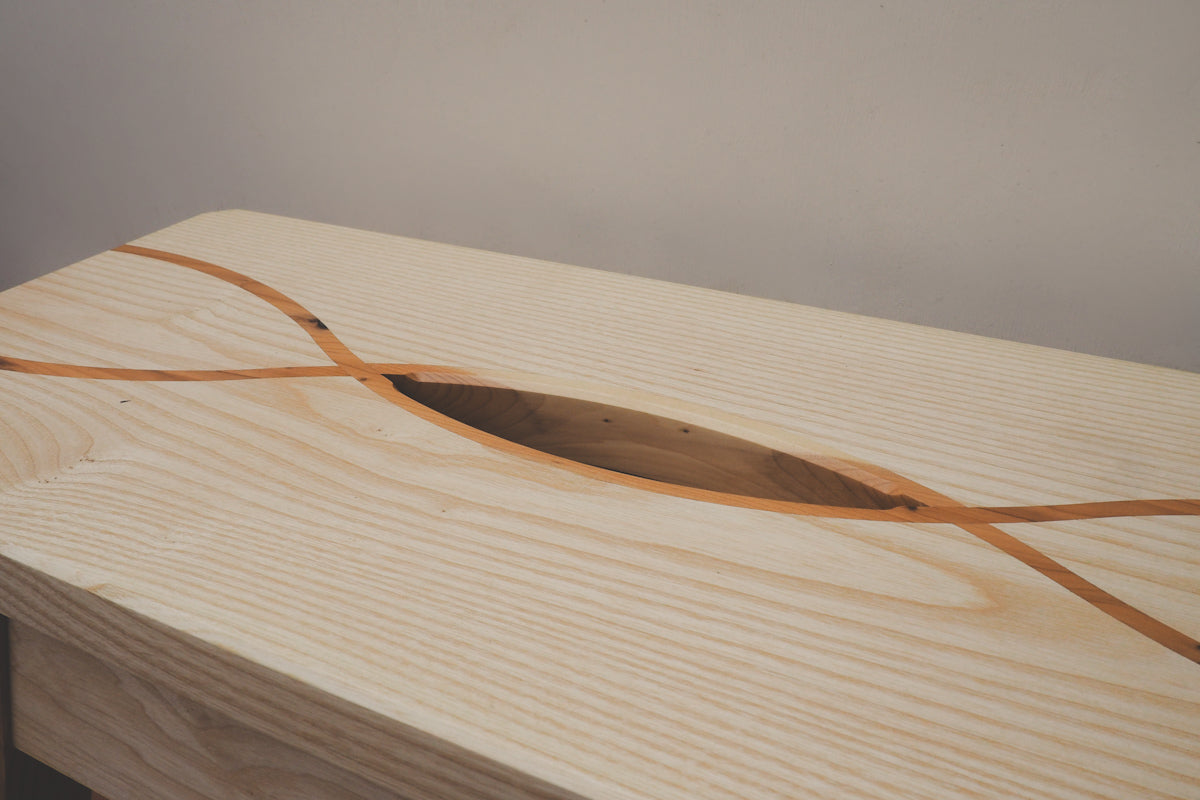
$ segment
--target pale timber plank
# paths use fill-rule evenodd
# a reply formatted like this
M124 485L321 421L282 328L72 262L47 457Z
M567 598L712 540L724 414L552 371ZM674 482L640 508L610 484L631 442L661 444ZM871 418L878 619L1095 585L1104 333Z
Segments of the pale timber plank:
M104 381L0 371L0 610L136 676L390 789L421 797L1112 797L1191 797L1200 778L1200 666L1122 624L1017 560L953 525L827 518L718 504L646 491L633 480L604 480L478 442L388 401L348 375L191 382ZM236 270L297 301L364 362L424 364L531 375L667 409L811 452L821 448L885 469L971 507L1193 498L1200 494L1200 376L240 211L198 217L138 242ZM238 329L227 284L211 277L212 295L187 268L118 252L0 297L0 356L139 369L307 368L329 363L308 333L260 300L261 321ZM1200 591L1196 515L1001 527L1076 567L1095 583L1195 637ZM231 324L163 325L171 335L150 336L156 304L197 321L214 304ZM119 304L85 288L111 272L147 271ZM72 320L85 295L90 320L111 304L100 339Z

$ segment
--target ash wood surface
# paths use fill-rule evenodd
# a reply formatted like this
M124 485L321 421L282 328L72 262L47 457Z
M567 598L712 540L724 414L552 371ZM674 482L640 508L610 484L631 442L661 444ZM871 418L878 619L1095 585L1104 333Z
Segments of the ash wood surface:
M201 216L0 295L0 611L131 676L382 787L411 797L1194 797L1200 773L1200 376L245 212ZM771 495L697 473L766 451L812 466L793 474L809 494ZM631 414L616 441L556 424L604 406ZM487 429L480 386L526 400L526 417ZM455 420L438 398L396 388L435 375L474 411ZM716 438L694 450L676 448L682 426ZM638 471L645 447L670 468Z
M46 759L67 760L70 773L89 776L89 785L122 800L160 800L164 798L234 800L279 798L289 800L396 800L397 795L238 724L223 715L105 663L84 652L21 625L15 625L13 642L15 711L22 751ZM37 800L58 800L59 794L28 795Z

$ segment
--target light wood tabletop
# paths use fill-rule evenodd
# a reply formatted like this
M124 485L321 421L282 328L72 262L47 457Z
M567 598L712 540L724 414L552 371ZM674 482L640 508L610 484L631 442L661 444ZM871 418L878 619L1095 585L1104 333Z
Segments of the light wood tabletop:
M7 618L11 696L1 693L11 774L16 751L113 800L152 798L606 798L1200 798L1200 375L597 271L241 211L196 217L0 294L0 614Z

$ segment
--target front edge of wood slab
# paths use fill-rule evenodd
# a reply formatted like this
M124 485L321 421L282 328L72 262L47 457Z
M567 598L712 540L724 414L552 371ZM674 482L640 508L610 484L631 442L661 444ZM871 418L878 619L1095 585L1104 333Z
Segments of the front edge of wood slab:
M31 568L0 555L0 614L140 679L219 712L251 730L381 786L407 800L582 800L578 795L314 689L297 680L266 669Z
M110 797L122 800L405 800L399 795L240 724L223 715L37 631L22 623L13 623L14 726L22 751L44 761L57 760L56 767ZM66 796L47 791L28 800L62 800ZM83 800L91 797L90 792L75 793Z

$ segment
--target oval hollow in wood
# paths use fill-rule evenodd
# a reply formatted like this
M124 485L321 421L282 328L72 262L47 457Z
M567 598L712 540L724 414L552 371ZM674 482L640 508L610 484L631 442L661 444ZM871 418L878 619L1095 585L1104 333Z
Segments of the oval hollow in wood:
M792 454L705 427L616 405L468 380L462 373L451 376L423 373L385 375L399 392L432 410L491 435L539 451L603 469L676 485L757 498L832 506L877 509L922 505L906 495L886 493L850 476Z

